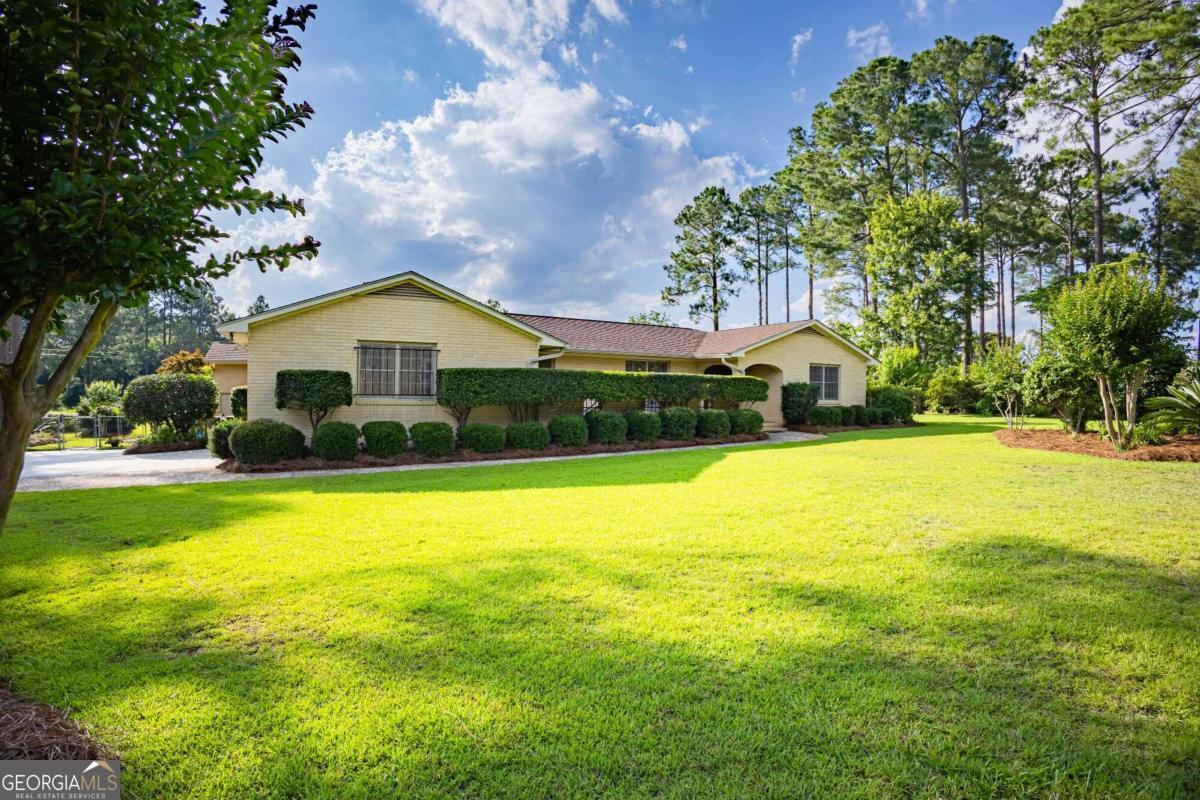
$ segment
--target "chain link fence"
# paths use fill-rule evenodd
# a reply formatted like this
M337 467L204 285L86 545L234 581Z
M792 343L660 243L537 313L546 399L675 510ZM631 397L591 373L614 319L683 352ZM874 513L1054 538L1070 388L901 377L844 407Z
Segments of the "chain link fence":
M51 414L43 417L35 427L28 442L29 449L46 449L89 448L96 449L120 447L123 439L133 432L133 427L125 417L118 415L104 415L82 416L66 414Z

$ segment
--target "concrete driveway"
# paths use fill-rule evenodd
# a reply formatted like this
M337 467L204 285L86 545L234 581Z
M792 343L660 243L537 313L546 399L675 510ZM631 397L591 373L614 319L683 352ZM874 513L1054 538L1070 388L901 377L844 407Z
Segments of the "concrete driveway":
M136 485L151 485L223 479L228 476L214 468L220 462L206 450L126 456L120 450L69 449L61 451L26 452L24 468L18 483L18 491L41 491L82 488L102 488Z

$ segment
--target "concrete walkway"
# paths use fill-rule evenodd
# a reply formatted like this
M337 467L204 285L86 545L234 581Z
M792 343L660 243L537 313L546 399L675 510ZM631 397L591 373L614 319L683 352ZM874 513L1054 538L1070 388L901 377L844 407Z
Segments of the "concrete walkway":
M127 456L115 450L70 450L27 453L24 468L17 486L18 491L46 491L160 485L259 479L309 478L336 475L495 466L507 464L625 456L652 453L677 452L673 449L549 457L538 459L508 459L478 462L458 462L349 469L267 473L228 473L215 469L219 461L206 450ZM821 439L821 435L786 431L769 434L768 444ZM737 447L764 443L751 442L707 446L711 448Z

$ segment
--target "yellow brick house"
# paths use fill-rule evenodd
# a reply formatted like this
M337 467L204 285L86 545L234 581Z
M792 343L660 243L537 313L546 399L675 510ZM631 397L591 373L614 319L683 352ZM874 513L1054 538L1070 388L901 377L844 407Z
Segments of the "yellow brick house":
M436 402L436 369L450 367L509 367L679 372L754 376L765 380L770 388L768 401L756 405L769 429L783 426L779 394L785 382L804 381L821 385L821 403L833 405L866 404L866 370L873 357L815 319L709 332L688 328L500 312L417 273L405 272L233 320L218 327L225 339L214 342L207 355L221 393L222 413L228 413L228 396L234 386L248 386L248 418L278 418L306 430L304 413L274 408L275 373L283 369L332 369L350 372L354 387L354 405L337 410L334 418L359 424L378 419L399 420L406 425L427 420L453 421ZM471 421L508 423L506 408L477 409Z

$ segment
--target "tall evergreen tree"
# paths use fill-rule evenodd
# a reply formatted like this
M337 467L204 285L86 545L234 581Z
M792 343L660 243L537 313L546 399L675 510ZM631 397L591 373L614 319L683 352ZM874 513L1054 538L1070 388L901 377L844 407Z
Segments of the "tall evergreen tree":
M735 205L723 187L710 186L701 191L676 217L675 224L679 231L675 238L676 248L671 254L671 262L663 267L671 283L662 291L663 302L671 307L686 299L690 301L688 307L689 318L695 321L706 318L710 320L714 331L719 330L721 314L728 308L729 299L738 293L741 276L728 262L735 251L736 239Z

